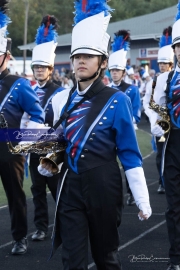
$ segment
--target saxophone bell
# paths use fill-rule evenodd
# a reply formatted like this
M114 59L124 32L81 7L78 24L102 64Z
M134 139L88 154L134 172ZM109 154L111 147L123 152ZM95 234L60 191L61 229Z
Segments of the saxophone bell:
M168 133L170 129L170 124L167 120L163 119L165 120L158 120L156 123L160 126L162 126L160 127L164 130L164 134ZM163 136L162 135L158 141L161 142L165 142L166 138Z
M165 142L166 138L163 136L162 135L158 141L159 142Z
M51 171L53 175L57 174L59 171L59 169L58 164L62 163L64 160L64 158L65 150L61 150L63 151L59 151L49 154L45 157L40 157L40 165L42 165L46 163L47 162L51 164L52 168L52 170Z

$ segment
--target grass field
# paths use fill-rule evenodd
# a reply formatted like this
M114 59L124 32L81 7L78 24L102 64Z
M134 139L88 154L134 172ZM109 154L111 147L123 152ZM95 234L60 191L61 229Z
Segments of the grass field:
M151 135L146 132L145 132L141 130L137 130L137 137L141 153L143 157L149 154L152 150L151 143L150 144L151 139ZM24 179L24 189L26 193L27 198L28 198L32 197L30 188L31 186L31 182L30 175L29 177ZM6 205L7 203L6 195L5 194L2 184L1 180L0 182L0 206Z

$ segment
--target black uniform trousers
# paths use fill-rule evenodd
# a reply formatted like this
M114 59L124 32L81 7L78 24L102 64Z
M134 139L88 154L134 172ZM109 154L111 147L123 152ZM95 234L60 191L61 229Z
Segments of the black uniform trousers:
M40 174L37 169L39 162L40 155L35 154L31 154L30 161L30 166L29 168L31 176L32 183L31 190L33 197L33 201L35 209L34 210L34 222L37 229L46 232L48 231L49 218L48 213L47 192L46 189L48 187L51 193L54 200L56 200L57 184L58 184L59 174L55 175L51 177L47 177Z
M92 169L80 174L76 174L69 170L67 174L60 198L57 213L61 239L62 237L62 259L64 267L64 270L76 270L78 269L87 270L88 262L88 236L90 240L92 255L98 270L120 270L121 268L120 256L118 251L119 239L118 228L121 222L122 202L123 202L122 189L122 180L119 167L116 161L113 161L99 167Z
M13 239L16 241L21 239L27 235L27 209L26 198L25 194L23 190L24 170L24 166L25 160L24 156L18 155L13 155L7 152L6 156L1 155L0 164L0 174L3 186L7 197L11 221L11 231Z
M165 157L165 164L164 175L165 187L167 202L168 206L167 204L166 218L169 238L170 244L169 256L172 263L176 264L180 264L180 129L178 130L172 129L167 144L166 152Z
M165 186L164 185L164 184L162 180L161 173L161 168L162 156L162 152L164 143L163 142L159 142L160 137L155 137L156 139L157 155L156 153L156 164L159 175L159 185Z

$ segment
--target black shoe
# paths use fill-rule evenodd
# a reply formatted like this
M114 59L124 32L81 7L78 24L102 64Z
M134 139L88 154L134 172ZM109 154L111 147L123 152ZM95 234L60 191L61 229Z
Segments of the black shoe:
M165 194L165 190L163 186L160 184L157 191L159 195L160 194Z
M175 265L171 263L170 264L167 269L168 270L180 270L180 266L179 265Z
M27 251L28 242L26 237L23 238L19 240L15 241L12 242L13 247L11 253L11 254L16 255L21 255L26 253Z
M132 206L130 205L135 205L135 201L132 195L129 195L128 199L127 200L127 205Z
M31 236L33 237L31 237L33 241L40 241L44 240L47 236L47 233L43 232L45 231L38 230Z

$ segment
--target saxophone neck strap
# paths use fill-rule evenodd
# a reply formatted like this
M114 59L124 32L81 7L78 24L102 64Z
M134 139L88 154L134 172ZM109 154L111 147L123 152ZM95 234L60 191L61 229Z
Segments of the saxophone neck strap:
M102 84L101 78L97 78L99 79L95 80L87 92L81 100L77 103L69 110L68 111L68 107L71 101L71 98L72 94L76 88L76 86L72 88L70 92L69 93L68 99L66 104L65 107L63 114L61 115L59 119L56 123L48 132L49 133L50 131L50 133L54 132L61 123L68 118L71 113L80 105L86 100L88 100L90 99L97 94L106 87L103 83Z

